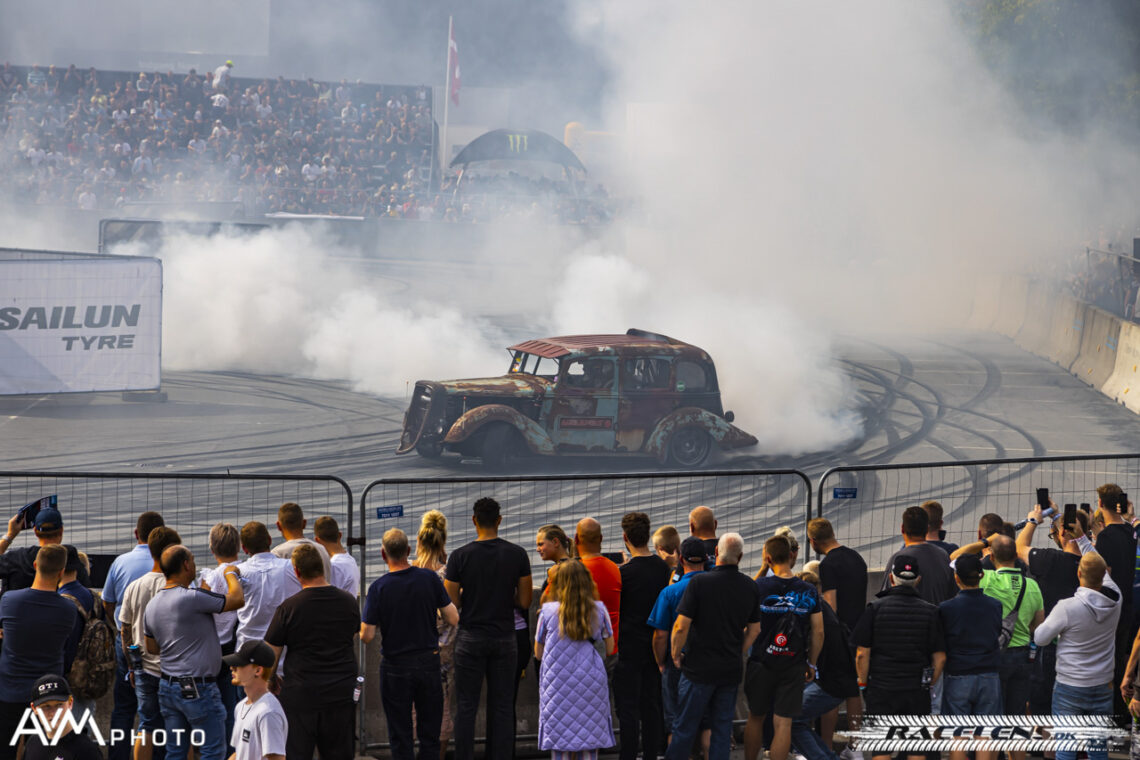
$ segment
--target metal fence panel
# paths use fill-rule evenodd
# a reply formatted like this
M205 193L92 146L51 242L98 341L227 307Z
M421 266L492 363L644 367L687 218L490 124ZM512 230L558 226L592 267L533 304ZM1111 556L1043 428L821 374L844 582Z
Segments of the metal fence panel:
M746 542L745 566L759 565L759 543L778 527L789 523L799 534L811 509L811 485L807 476L796 470L765 470L636 474L420 479L386 479L372 482L361 495L361 533L367 538L369 563L380 563L379 544L383 531L397 526L413 538L418 531L422 514L436 508L448 518L448 546L454 548L475 539L475 531L471 520L472 506L479 497L492 496L504 509L500 536L532 551L538 527L556 522L571 536L578 519L592 516L602 524L605 552L622 552L620 520L629 511L645 511L655 528L672 523L686 536L689 510L701 504L712 507L719 522L719 532L740 532ZM380 565L370 564L372 577L378 573ZM403 516L386 516L401 511ZM750 563L755 550L756 563Z
M282 503L292 501L301 505L311 526L317 516L333 515L345 536L353 536L355 530L352 493L345 481L329 476L51 472L0 472L0 503L7 504L7 515L13 515L21 505L55 493L64 522L64 541L91 555L115 555L131 549L135 542L132 536L138 514L149 509L162 513L166 525L176 529L201 562L208 557L208 531L216 522L229 522L238 527L251 519L265 523L275 535L276 512ZM19 538L16 545L24 545L26 539Z
M379 548L383 531L400 527L414 541L424 512L436 508L448 518L448 547L455 548L476 539L471 517L474 501L488 495L501 504L503 517L499 535L533 552L538 527L551 523L560 524L572 537L577 520L592 516L602 524L604 553L623 551L620 517L631 511L646 511L654 529L670 523L686 536L689 510L702 504L711 507L717 516L719 533L738 532L744 537L745 553L741 566L752 571L759 567L762 542L779 526L789 524L800 536L812 509L811 482L804 473L792 470L663 473L377 480L367 486L360 497L361 531L367 543L363 573L370 581L384 570ZM387 742L367 741L374 731L363 718L359 724L361 748L387 748ZM532 568L536 575L544 570L542 561L532 552ZM362 716L372 705L361 699Z
M1023 520L1036 501L1036 488L1048 487L1053 501L1058 504L1088 502L1096 509L1096 488L1105 483L1117 483L1128 493L1140 493L1140 454L1045 457L840 467L829 469L820 478L817 494L817 514L830 520L840 542L859 551L871 568L882 568L892 552L901 546L901 512L931 499L942 503L947 541L962 544L976 539L978 520L983 514L994 513L1013 523Z

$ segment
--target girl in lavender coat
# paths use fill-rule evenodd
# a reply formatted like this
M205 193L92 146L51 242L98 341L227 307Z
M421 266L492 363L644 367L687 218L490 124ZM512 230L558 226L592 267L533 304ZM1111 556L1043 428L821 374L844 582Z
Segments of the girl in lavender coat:
M536 627L535 656L542 661L540 685L539 749L551 750L553 760L596 760L599 749L614 746L614 741L606 673L603 660L594 642L604 641L606 654L612 654L615 648L609 616L603 604L597 600L594 583L586 567L576 560L558 564L550 580L549 593L554 600L544 603L539 613Z

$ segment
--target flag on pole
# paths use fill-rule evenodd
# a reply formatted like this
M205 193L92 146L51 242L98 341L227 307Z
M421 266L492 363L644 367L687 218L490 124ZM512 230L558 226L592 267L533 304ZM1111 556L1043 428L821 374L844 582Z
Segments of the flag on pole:
M451 100L455 105L459 105L459 92L461 84L461 80L457 45L454 34L453 27L449 31L448 64L449 93Z

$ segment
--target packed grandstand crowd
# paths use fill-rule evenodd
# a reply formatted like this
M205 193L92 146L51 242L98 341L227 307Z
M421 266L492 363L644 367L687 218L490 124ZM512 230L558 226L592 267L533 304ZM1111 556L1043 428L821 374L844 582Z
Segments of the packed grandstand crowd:
M455 195L455 176L433 177L434 125L429 87L272 78L254 79L235 77L229 61L212 71L134 73L4 64L0 72L0 167L6 178L0 185L0 200L110 210L132 204L210 202L239 203L244 214L287 213L478 221L528 213L569 223L601 220L594 204L583 204L560 187L528 186L522 196Z
M556 760L596 758L599 750L619 745L621 758L724 759L739 740L747 760L757 760L768 738L770 760L786 760L793 748L808 760L858 760L860 747L835 743L838 712L843 708L850 737L864 714L883 716L1112 715L1137 714L1136 519L1132 504L1115 483L1098 487L1095 512L1035 504L1017 527L998 514L983 514L970 541L960 546L945 542L942 505L933 500L905 510L882 584L871 584L866 563L825 518L809 521L803 548L790 528L779 528L756 552L706 505L693 508L684 527L652 526L649 514L631 511L609 525L584 516L572 528L545 524L535 535L535 554L498 536L504 516L494 498L479 498L471 511L478 538L459 547L447 544L448 518L436 509L425 513L417 535L390 528L379 549L387 571L363 581L333 517L319 517L310 532L300 505L286 502L277 513L277 543L264 522L218 523L208 533L209 554L196 557L185 545L207 537L181 535L156 512L141 513L134 527L134 546L115 560L98 597L79 549L63 544L64 516L52 506L35 515L35 544L12 549L25 519L18 513L0 540L0 625L0 736L12 736L26 707L89 712L100 694L113 694L111 759L149 757L160 743L171 760L181 760L192 743L203 760L287 757L348 760L354 756L356 702L366 683L378 681L380 704L366 707L384 715L392 757L403 758L474 757L477 711L485 706L487 757L513 756L519 682L530 671L539 682L538 746ZM100 678L89 641L90 618L105 611L119 629L110 678ZM367 643L379 639L382 658L377 675L356 659L355 636ZM89 739L67 735L65 757L101 758ZM61 750L29 735L24 758L56 757ZM750 713L741 736L732 728L740 692ZM603 554L603 533L621 535L621 556ZM1104 744L1087 746L1089 760L1105 760ZM0 740L0 758L15 757L16 748ZM745 556L760 556L760 567L742 567ZM1076 752L1058 750L1057 760L1075 760Z

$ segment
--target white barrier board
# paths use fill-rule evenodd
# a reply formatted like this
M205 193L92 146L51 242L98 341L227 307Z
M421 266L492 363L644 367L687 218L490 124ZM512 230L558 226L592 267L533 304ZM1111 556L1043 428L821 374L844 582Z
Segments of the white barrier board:
M123 257L0 261L0 395L96 391L151 390L160 386L162 270L158 259Z

